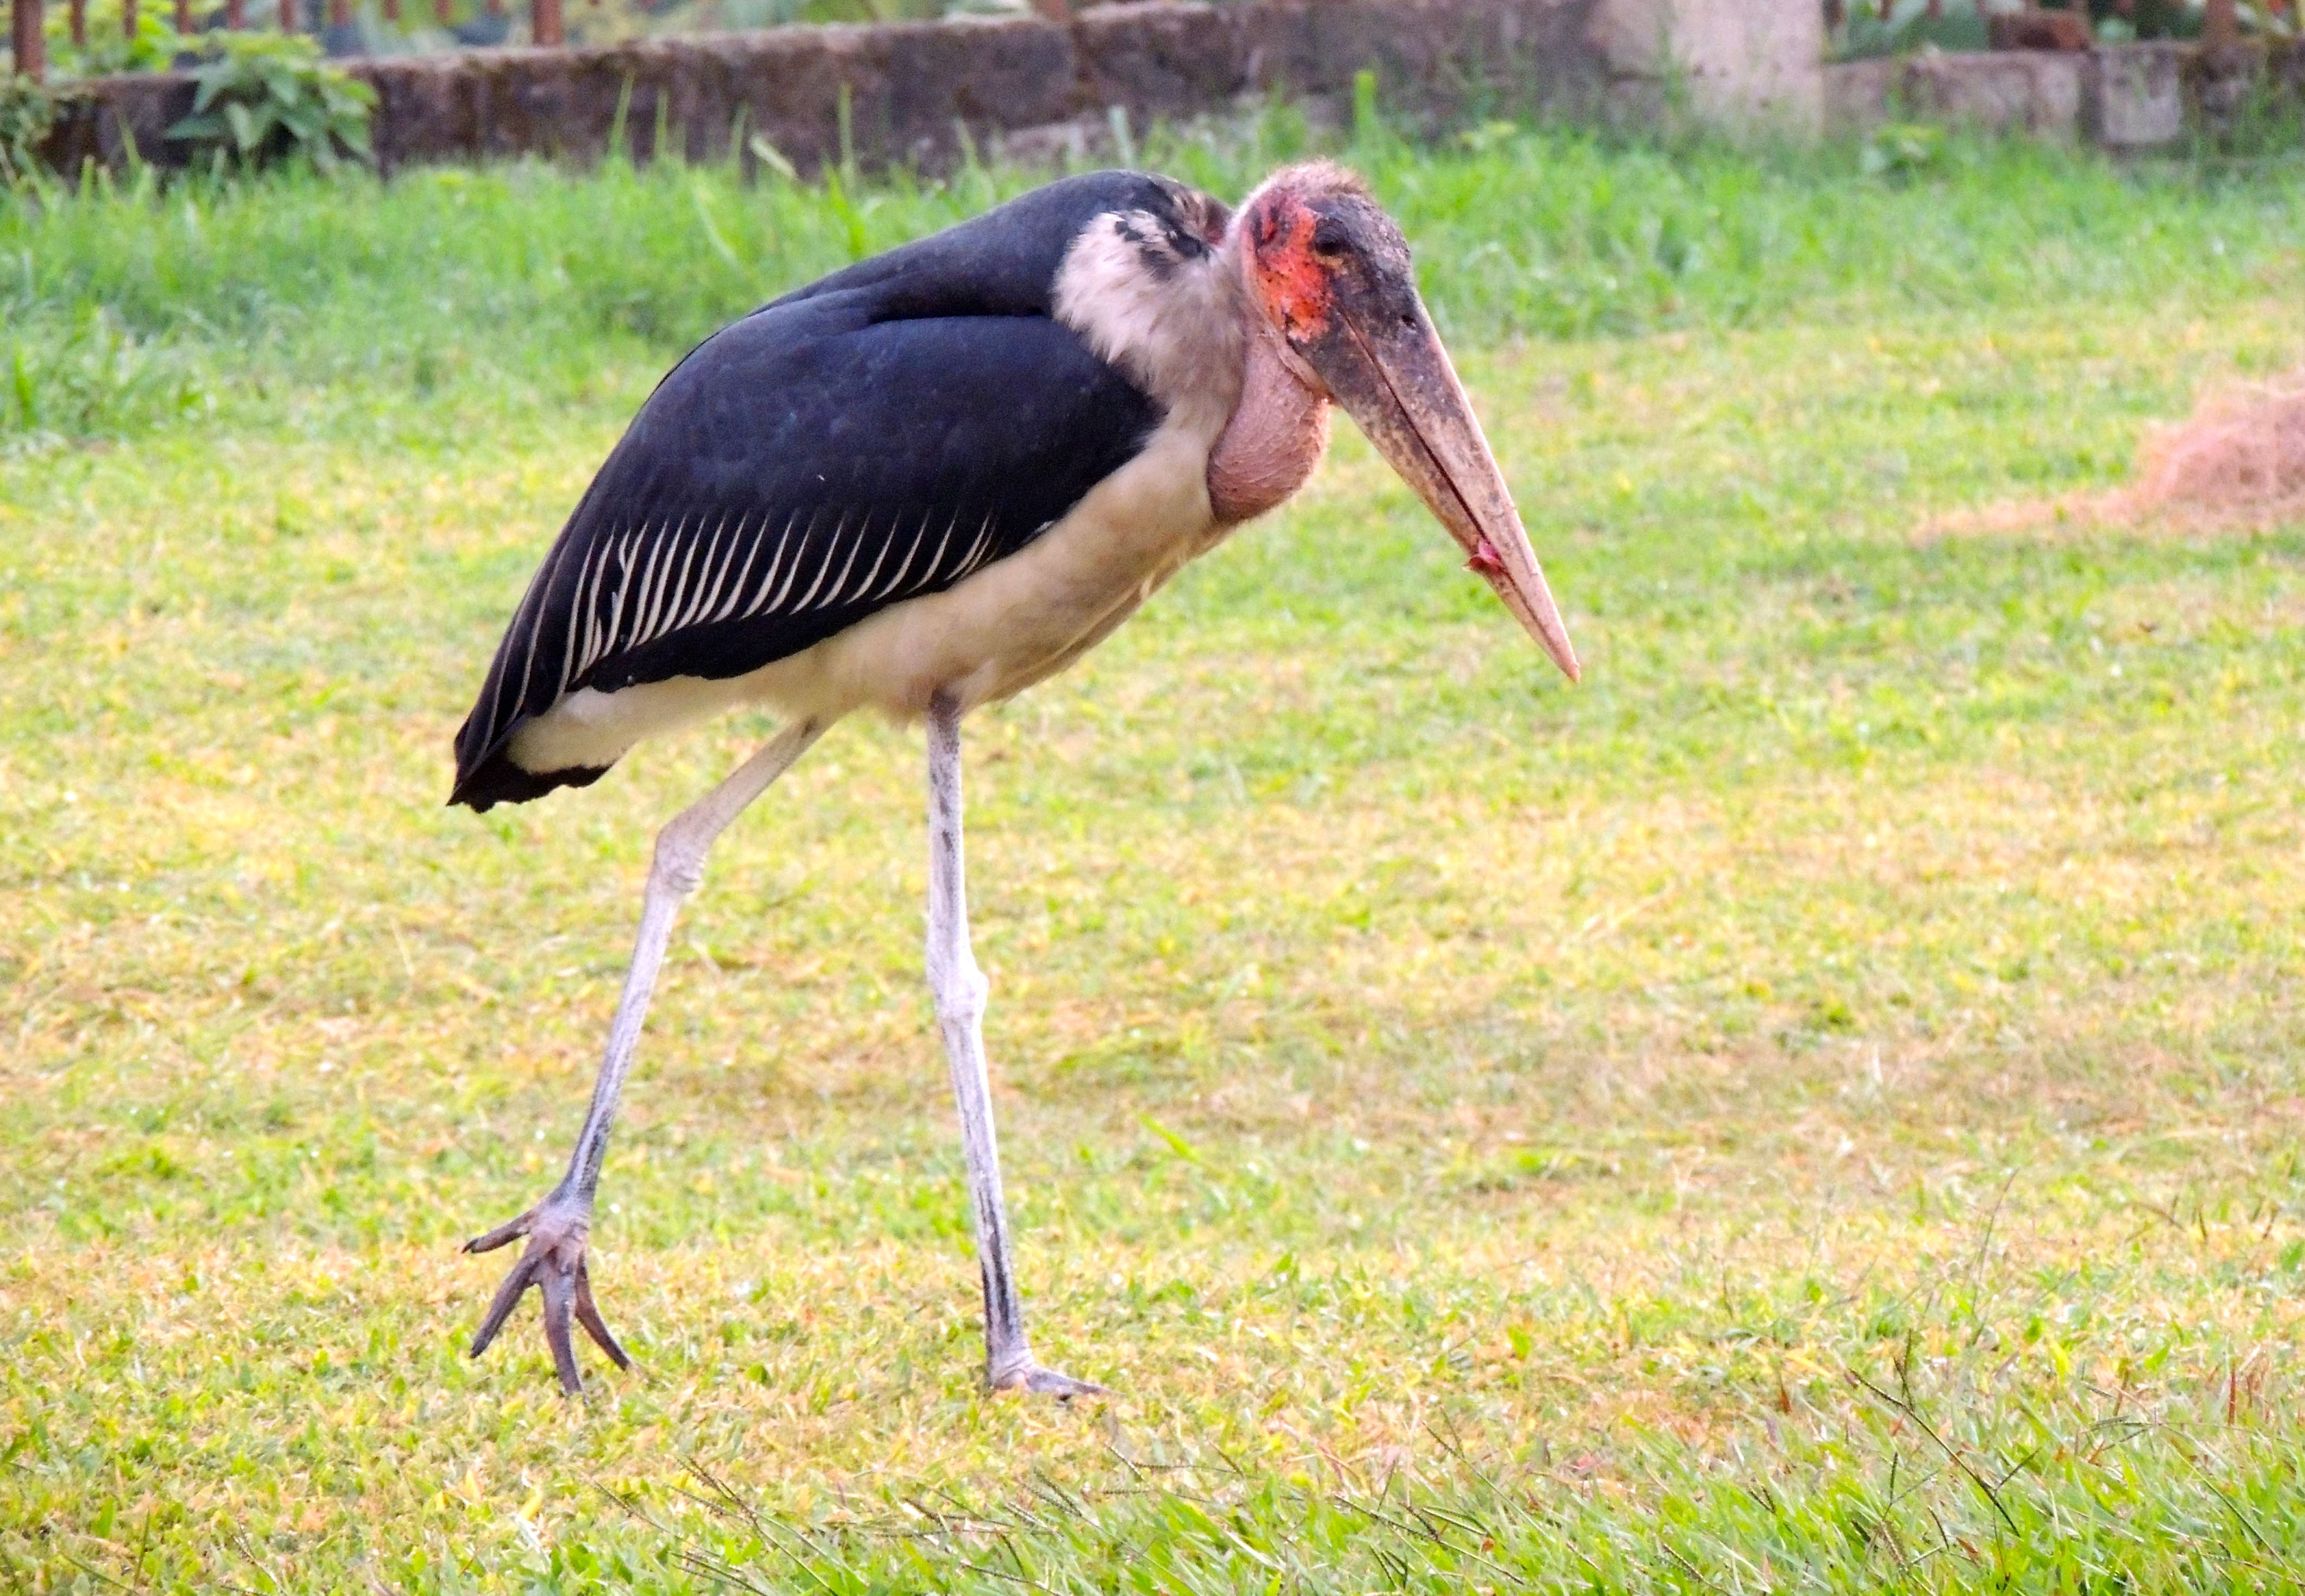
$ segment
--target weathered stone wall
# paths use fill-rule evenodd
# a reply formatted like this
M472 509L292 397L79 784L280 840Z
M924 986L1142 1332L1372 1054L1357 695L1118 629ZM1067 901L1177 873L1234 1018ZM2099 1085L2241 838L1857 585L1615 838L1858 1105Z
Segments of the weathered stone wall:
M1836 64L1824 68L1824 123L1830 132L1861 132L1889 120L1909 118L2092 143L2117 152L2142 152L2171 147L2197 133L2215 133L2227 127L2254 103L2278 115L2296 117L2305 101L2305 45L2246 45L2213 52L2190 44L2156 42L2104 47L2076 52L2024 51L1935 54Z
M1730 125L1814 133L1822 123L1824 31L1823 6L1800 0L1604 0L1595 10L1594 36L1602 43L1620 77L1619 98L1661 110L1668 97L1676 98L1698 117Z
M693 160L724 157L736 132L763 137L804 172L839 157L843 98L858 159L942 167L969 141L1011 151L1076 148L1119 108L1135 127L1237 107L1246 96L1280 93L1335 108L1363 69L1375 70L1388 115L1435 127L1494 114L1600 115L1645 123L1673 102L1715 120L1851 132L1908 116L2146 151L2224 126L2254 106L2292 116L2305 102L2305 42L2207 51L2188 45L2129 45L2080 51L1957 52L1822 66L1820 8L1797 0L1154 0L1089 9L1067 24L1025 17L865 27L802 27L575 50L499 50L348 63L379 91L376 146L383 166L537 155L588 162L605 153L622 103L626 150L644 161L667 147ZM130 149L163 166L184 158L165 131L190 110L191 82L179 73L98 80L67 98L46 153L60 171L123 164Z
M1229 107L1246 93L1342 96L1360 70L1375 69L1388 113L1438 124L1504 112L1586 113L1602 106L1625 77L1595 35L1595 0L1349 0L1208 4L1161 0L1087 10L1068 24L1017 17L869 27L800 27L572 50L502 50L347 63L379 92L373 137L383 166L540 154L585 161L605 153L620 109L629 153L643 161L657 154L660 131L669 149L697 161L727 155L733 132L762 136L804 172L838 158L844 89L856 157L866 163L915 162L932 168L956 157L963 134L982 145L1006 133L1125 109L1135 126ZM46 153L61 171L121 162L131 146L157 166L182 162L165 130L190 110L191 82L179 73L105 79L67 103Z

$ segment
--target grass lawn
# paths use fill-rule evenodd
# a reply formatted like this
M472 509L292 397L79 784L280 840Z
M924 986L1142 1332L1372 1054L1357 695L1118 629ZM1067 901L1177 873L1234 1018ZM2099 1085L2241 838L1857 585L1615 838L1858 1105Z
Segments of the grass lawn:
M919 963L925 856L919 733L843 725L723 841L680 927L606 1174L593 1262L605 1313L639 1361L562 1401L529 1307L482 1362L460 1353L506 1262L455 1248L541 1195L565 1160L617 988L653 831L769 729L743 717L637 753L596 787L480 818L444 809L451 737L526 575L649 384L689 338L789 282L971 209L1025 179L975 172L949 188L743 189L725 173L497 171L0 202L0 1583L21 1591L1103 1590L2125 1591L2305 1586L2305 1173L2303 528L1931 533L1961 509L2118 484L2143 431L2219 380L2289 369L2305 354L2305 169L2288 157L2209 174L1965 145L1910 183L1863 177L1854 151L1662 150L1491 129L1466 150L1420 156L1365 133L1359 154L1400 211L1587 666L1570 690L1348 431L1307 495L1197 565L1076 671L969 726L974 913L1024 1282L1042 1356L1119 1394L1076 1411L979 1395L976 1278L947 1090ZM1234 194L1296 135L1276 123L1243 149L1175 145L1162 159Z

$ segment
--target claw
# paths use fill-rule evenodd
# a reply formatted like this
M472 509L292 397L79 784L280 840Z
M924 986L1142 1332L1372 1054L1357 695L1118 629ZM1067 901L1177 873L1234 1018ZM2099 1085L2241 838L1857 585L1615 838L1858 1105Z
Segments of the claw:
M494 1341L528 1287L538 1286L542 1301L545 1336L563 1391L573 1396L583 1391L571 1334L572 1316L619 1368L631 1368L631 1360L606 1327L592 1295L585 1254L590 1204L556 1193L515 1219L464 1244L464 1252L489 1252L525 1235L529 1244L502 1281L470 1346L469 1354L477 1358Z

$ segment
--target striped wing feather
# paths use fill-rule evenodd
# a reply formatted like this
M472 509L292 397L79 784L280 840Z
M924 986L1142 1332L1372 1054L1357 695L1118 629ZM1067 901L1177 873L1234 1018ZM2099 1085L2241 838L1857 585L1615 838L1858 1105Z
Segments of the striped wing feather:
M593 778L600 772L531 773L514 767L504 751L516 729L581 688L608 692L681 675L726 680L801 651L888 606L944 589L1024 547L1137 451L1160 419L1154 403L1061 326L1039 315L977 315L874 320L874 294L860 290L782 301L714 335L663 381L605 464L531 583L458 740L457 801L481 808Z

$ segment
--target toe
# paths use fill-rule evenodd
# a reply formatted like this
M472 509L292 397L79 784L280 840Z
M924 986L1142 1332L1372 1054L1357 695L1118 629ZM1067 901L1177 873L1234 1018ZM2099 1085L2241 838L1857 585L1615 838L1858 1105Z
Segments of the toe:
M534 1261L532 1255L521 1260L506 1276L498 1289L470 1346L469 1355L476 1357L481 1354L495 1338L523 1294L532 1282Z
M1038 1370L1028 1388L1037 1394L1054 1396L1059 1401L1068 1403L1076 1398L1110 1396L1108 1388L1093 1382L1079 1380L1054 1371Z
M1101 1396L1111 1394L1107 1388L1034 1363L1002 1380L996 1389L1052 1396L1061 1402L1069 1402L1077 1397Z
M578 1322L618 1368L629 1370L632 1366L631 1359L608 1329L597 1308L590 1284L588 1265L580 1263L575 1273L574 1311Z
M464 1244L462 1250L468 1253L479 1253L496 1250L528 1234L533 1222L534 1213L532 1210L481 1235L472 1238Z
M583 1384L574 1356L570 1324L574 1286L569 1276L556 1269L547 1269L540 1281L544 1307L543 1319L545 1332L563 1391L569 1396L582 1395Z

